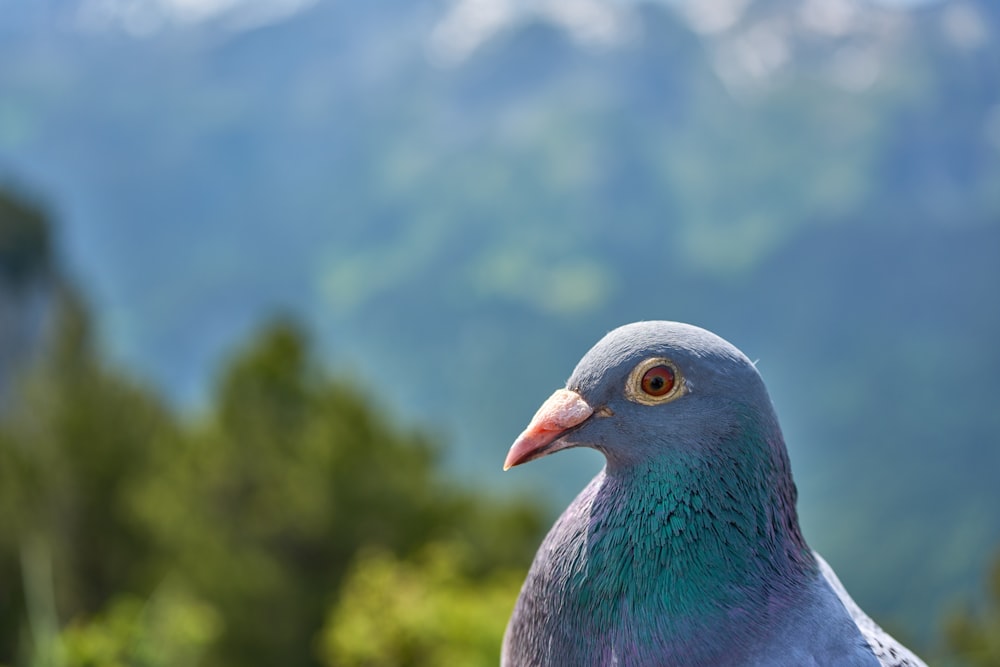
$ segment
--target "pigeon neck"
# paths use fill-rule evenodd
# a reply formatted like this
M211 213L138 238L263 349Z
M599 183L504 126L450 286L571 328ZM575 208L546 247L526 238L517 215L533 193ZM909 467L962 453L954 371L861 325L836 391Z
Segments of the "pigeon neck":
M599 481L590 507L587 542L591 578L585 587L605 589L588 591L613 600L625 597L667 613L650 617L710 619L724 610L741 609L749 613L773 603L775 594L792 596L815 572L816 564L800 533L795 506L795 493L780 432L776 442L725 442L706 455L618 467L610 464ZM761 456L759 452L771 452L774 457Z

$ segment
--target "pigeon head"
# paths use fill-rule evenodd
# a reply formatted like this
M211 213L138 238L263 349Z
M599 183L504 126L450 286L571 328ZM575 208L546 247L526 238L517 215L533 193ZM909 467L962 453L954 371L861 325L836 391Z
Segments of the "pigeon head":
M611 472L659 461L664 463L757 455L787 469L784 446L764 384L752 362L736 348L712 332L690 325L674 322L656 321L632 323L611 331L582 358L563 389L557 390L542 406L511 448L504 469L571 447L586 446L603 452ZM727 451L735 447L760 451ZM743 437L750 432L757 437Z

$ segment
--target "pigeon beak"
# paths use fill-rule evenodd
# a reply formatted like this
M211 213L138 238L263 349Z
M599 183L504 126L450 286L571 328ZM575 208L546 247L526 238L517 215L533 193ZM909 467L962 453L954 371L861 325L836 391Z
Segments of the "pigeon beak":
M559 389L550 396L538 410L527 427L518 437L510 448L503 467L505 471L512 467L544 456L562 448L552 446L567 430L582 423L594 413L594 409L577 393L566 389Z

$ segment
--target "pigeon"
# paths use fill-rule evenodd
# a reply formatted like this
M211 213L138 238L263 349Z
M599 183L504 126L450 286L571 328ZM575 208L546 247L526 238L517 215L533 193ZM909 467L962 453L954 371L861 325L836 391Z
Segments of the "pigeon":
M766 388L753 362L729 342L702 328L677 322L649 321L625 325L608 333L581 359L565 386L547 399L508 451L504 470L570 447L590 447L604 454L606 465L556 521L535 555L503 638L501 667L568 666L676 667L721 666L817 666L926 667L924 662L874 623L850 597L830 567L803 539L796 511L797 494L783 437Z

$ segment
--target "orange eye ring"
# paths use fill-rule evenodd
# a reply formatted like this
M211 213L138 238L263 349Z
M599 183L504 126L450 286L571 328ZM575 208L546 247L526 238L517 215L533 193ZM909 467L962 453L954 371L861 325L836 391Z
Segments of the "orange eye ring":
M656 405L670 402L688 392L682 375L676 364L665 358L653 357L640 362L631 372L626 383L625 392L627 398L631 401L646 405Z

